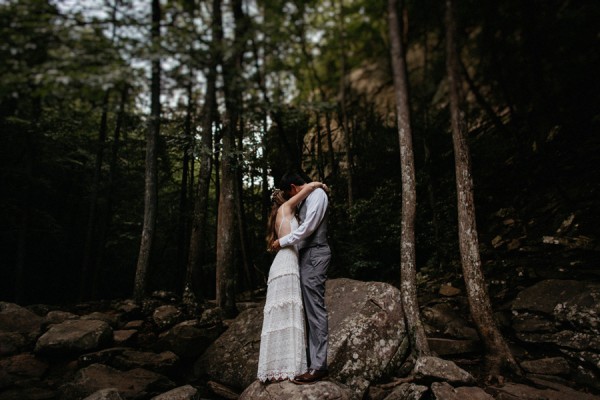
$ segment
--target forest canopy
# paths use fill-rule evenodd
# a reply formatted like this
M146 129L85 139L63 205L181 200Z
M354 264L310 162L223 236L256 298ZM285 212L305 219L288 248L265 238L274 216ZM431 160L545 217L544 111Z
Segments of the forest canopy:
M400 154L385 2L362 0L271 1L133 0L0 0L0 300L55 303L132 296L141 258L148 262L143 291L166 290L182 294L187 284L197 298L214 299L218 292L218 272L224 268L234 283L226 288L236 294L263 287L271 258L264 240L270 193L286 170L296 169L331 186L330 237L334 257L329 275L399 283L401 197ZM491 244L504 227L497 216L533 221L524 225L519 241L541 240L543 228L560 226L561 217L577 208L585 237L597 238L598 136L600 94L599 3L592 1L497 0L456 2L457 41L466 126L471 147L476 206L484 262L497 260L500 247ZM454 165L446 68L444 2L405 0L399 7L407 71L417 187L416 236L417 271L421 274L460 274ZM155 214L148 222L148 190L154 190ZM145 253L139 249L147 231L153 234ZM220 248L224 236L230 244Z

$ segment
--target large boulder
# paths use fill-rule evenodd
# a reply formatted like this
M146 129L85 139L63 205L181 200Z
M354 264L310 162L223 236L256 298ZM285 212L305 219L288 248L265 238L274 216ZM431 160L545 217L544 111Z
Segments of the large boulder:
M195 358L202 354L218 337L222 330L220 326L207 326L201 325L199 321L195 320L189 320L180 323L171 328L167 331L160 334L158 340L156 347L159 350L164 350L171 351L182 358Z
M49 330L38 339L35 348L35 353L58 354L81 353L99 348L110 342L113 336L113 331L106 322L97 320L67 320L60 324L52 325Z
M152 398L151 400L193 400L197 399L198 390L190 385L184 385Z
M9 357L0 360L0 389L12 386L12 385L27 386L29 382L37 380L42 377L48 368L48 365L42 361L35 358L32 354L25 353Z
M371 382L395 370L406 358L409 344L405 327L399 289L387 284L376 282L363 282L347 279L337 279L327 281L326 294L326 302L329 319L329 337L328 360L330 374L332 378L347 385L353 390L355 398L361 398ZM195 364L195 372L197 376L207 374L211 379L239 389L244 389L256 380L256 374L263 316L262 307L248 309L243 312L230 324L229 329L214 342Z
M61 395L60 399L67 400L71 400L80 399L90 395L102 389L115 388L124 399L144 399L150 396L159 394L175 387L174 383L162 375L144 369L138 368L127 371L122 371L100 364L93 364L78 371L73 381L60 387Z
M285 399L320 400L352 400L354 395L353 390L341 384L330 381L323 381L310 385L297 385L287 381L279 383L274 383L266 385L259 382L255 381L241 394L238 400L262 400Z
M513 328L521 341L534 344L547 343L553 345L570 359L571 367L562 362L559 369L533 366L529 369L538 373L542 371L546 374L563 375L570 371L571 379L580 384L600 389L600 311L600 284L580 281L551 279L542 281L520 292L512 304L513 316Z
M560 323L566 323L581 331L596 334L600 334L600 284L569 280L544 280L520 292L513 303L512 308L516 315L527 313L541 315Z
M34 341L40 333L41 327L44 321L43 318L28 310L16 304L4 302L0 302L0 332L10 333L14 333L22 335L26 342L30 342Z
M329 341L328 362L331 375L336 379L350 386L355 392L357 398L362 398L371 382L395 371L405 359L408 354L409 342L405 326L400 291L391 285L378 282L363 282L347 279L337 279L328 282L326 299L329 315Z

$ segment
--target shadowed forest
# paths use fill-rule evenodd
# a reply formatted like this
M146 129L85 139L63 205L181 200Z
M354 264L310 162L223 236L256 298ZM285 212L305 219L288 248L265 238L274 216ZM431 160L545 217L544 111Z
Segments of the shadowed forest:
M196 313L216 304L229 319L243 311L237 303L259 300L264 294L271 259L265 240L271 193L287 170L299 171L330 186L329 239L333 255L328 278L384 282L398 288L410 281L414 290L401 294L408 325L414 327L413 351L419 353L419 312L446 287L468 295L474 310L469 271L480 271L492 309L510 319L510 305L520 291L544 280L570 280L592 285L592 317L585 323L597 330L600 265L600 50L600 2L567 0L421 1L318 0L296 1L248 0L85 0L0 0L0 300L34 308L39 304L66 306L132 299L139 303L155 293L167 293ZM586 346L590 374L578 384L598 391L598 344ZM506 337L515 333L497 314L494 319Z
M332 186L331 243L335 253L331 275L398 283L400 252L400 160L385 5L366 2L239 3L239 15L233 15L232 4L224 4L220 22L208 2L172 1L160 5L160 37L152 40L152 8L141 3L19 1L2 3L1 145L2 299L28 303L131 296L143 228L147 130L159 129L154 146L156 213L145 292L161 289L182 293L188 267L199 273L197 296L214 299L219 195L223 185L222 160L230 157L236 196L226 212L231 215L229 259L237 293L262 286L270 261L264 240L270 192L287 169L302 167L310 177ZM582 249L597 247L598 141L599 67L596 3L559 1L547 3L499 1L483 3L459 2L457 12L461 73L481 243L485 261L509 265L523 245L565 250L564 244L543 246L543 236L552 235L572 212L578 232L564 240L570 243L581 236ZM405 42L417 188L416 235L418 267L436 273L459 271L454 165L445 62L443 3L406 3L402 12L402 38ZM158 63L160 97L154 98L150 62ZM505 238L505 217L520 225ZM150 102L161 112L158 120L152 120ZM190 248L199 253L190 268ZM191 240L195 223L198 234Z

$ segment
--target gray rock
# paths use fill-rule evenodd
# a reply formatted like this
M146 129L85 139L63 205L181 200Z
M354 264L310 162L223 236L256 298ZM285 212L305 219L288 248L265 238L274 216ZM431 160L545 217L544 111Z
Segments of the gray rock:
M440 338L428 338L430 350L439 356L452 355L480 352L482 348L481 343L475 340L463 340Z
M297 385L287 381L279 383L274 383L266 385L259 382L255 381L239 396L239 400L267 400L280 399L325 400L354 400L353 391L349 388L341 384L331 381L323 381L310 385Z
M429 389L427 386L418 385L413 383L404 383L392 389L394 390L383 400L419 400L423 398Z
M517 336L520 340L531 343L552 343L565 348L577 350L593 350L597 352L600 351L600 337L597 335L565 330L564 331L553 333L517 333Z
M27 345L27 341L24 335L19 333L11 332L0 332L0 357L3 357L21 352Z
M414 372L415 378L419 381L427 382L436 381L444 381L452 383L471 384L475 382L475 380L471 374L457 366L454 362L434 357L427 356L418 358L414 367Z
M26 341L29 342L36 339L40 332L44 319L32 312L16 304L4 302L0 302L0 332L10 332L22 334Z
M117 345L122 345L130 343L134 341L137 336L138 332L137 330L133 329L129 329L125 330L115 330L113 333L113 342Z
M498 400L538 400L542 399L547 400L599 400L600 398L586 393L576 391L568 387L556 384L552 388L548 387L544 388L527 386L527 385L515 383L507 383L503 385L488 387L488 389L494 396ZM535 383L539 384L539 380Z
M81 317L81 319L86 320L96 320L103 321L110 325L113 329L117 326L118 322L118 316L112 314L106 313L97 312L93 312L93 313L88 314Z
M523 369L528 372L536 374L559 375L566 375L570 373L570 368L567 360L561 357L554 357L550 358L546 358L535 360L524 361L520 364Z
M205 351L219 336L222 331L220 326L201 327L197 320L190 320L179 323L167 331L160 334L157 347L162 350L167 350L173 352L182 358L193 358L197 357Z
M579 363L587 363L594 366L598 372L600 370L600 354L597 352L583 351L579 352L571 351L565 349L561 349L561 352L568 355L574 359Z
M408 349L408 339L406 334L399 290L390 285L376 282L362 282L346 279L336 279L327 282L326 293L326 302L329 318L329 336L328 363L330 376L355 390L355 397L361 398L371 382L398 368L407 355ZM195 376L206 374L213 380L243 389L255 381L263 316L261 307L249 309L241 313L231 324L228 330L215 341L195 364Z
M557 321L571 325L577 330L597 335L600 334L600 284L594 283L586 283L586 289L572 297L558 303L554 309L554 316Z
M44 319L44 325L47 326L53 324L59 324L67 320L72 320L79 319L79 316L75 314L65 311L55 310L47 313Z
M430 386L436 400L462 400L466 399L471 400L494 400L494 397L487 393L482 389L478 387L459 387L455 388L446 382L435 382Z
M186 385L171 390L167 392L154 397L150 400L196 400L196 395L199 391L190 385Z
M251 384L256 378L262 321L262 309L254 308L241 313L224 333L210 345L206 351L196 362L194 366L194 375L198 377L205 374L215 381L231 385L241 390Z
M108 388L106 389L102 389L95 392L89 396L82 400L123 400L123 399L120 395L117 389L113 388Z
M152 318L154 322L160 330L170 327L181 321L183 317L182 313L177 307L170 305L164 305L155 309Z
M179 361L179 357L172 352L166 351L158 354L150 352L146 352L131 350L127 350L115 356L115 357L111 364L112 365L120 369L144 368L153 371L160 373L167 374L172 371Z
M142 320L134 320L126 323L123 328L124 329L130 330L131 329L141 329L144 325L144 321Z
M37 359L31 354L21 354L6 358L0 360L0 389L6 388L10 386L17 385L24 386L28 381L42 377L48 368L47 364Z
M515 331L520 332L555 332L557 325L555 322L548 318L526 312L519 312L513 317L512 322L512 326Z
M35 348L35 353L45 353L49 354L64 353L81 353L99 348L109 343L112 339L113 333L111 328L106 322L95 320L69 320L60 324L52 325L48 331L38 339Z
M130 349L126 347L113 347L109 348L95 352L83 354L78 359L78 367L82 368L96 363L110 365L113 363L114 358L124 352Z
M142 399L162 393L175 387L175 384L165 377L159 374L143 369L138 368L128 371L122 371L100 364L93 364L78 371L73 381L60 387L61 395L60 399L67 400L71 400L80 399L90 395L101 389L111 388L115 388L121 396L127 399Z
M230 400L237 400L239 397L239 393L227 386L213 381L207 381L207 385L212 392L218 396L225 399Z
M560 280L552 279L542 281L529 288L525 289L518 294L512 305L512 310L523 310L552 315L554 314L554 310L557 305L564 302L586 290L586 284L582 282L571 280Z
M424 321L429 325L434 327L436 331L458 339L463 339L478 340L479 338L476 330L472 327L460 316L456 312L451 306L446 303L439 303L423 309L422 314Z
M399 290L391 285L375 282L363 282L347 279L336 279L328 282L326 300L329 313L329 340L328 363L331 375L336 379L351 387L359 398L362 398L370 383L396 370L408 355L408 340Z
M124 317L128 319L140 317L142 309L133 299L130 299L119 302L114 305L114 309L122 312Z
M54 400L58 398L56 393L51 390L46 388L30 387L21 388L9 389L0 392L0 400Z

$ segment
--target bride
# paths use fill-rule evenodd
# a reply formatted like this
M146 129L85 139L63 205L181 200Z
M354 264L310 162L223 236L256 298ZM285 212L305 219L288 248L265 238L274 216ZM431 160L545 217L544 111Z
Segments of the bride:
M267 292L262 329L257 378L262 382L290 380L307 370L305 341L304 316L299 276L298 253L294 246L290 246L281 249L276 255L269 272ZM325 184L318 182L312 182L305 185L302 190L286 201L283 191L276 189L270 197L273 203L268 225L267 244L270 245L274 240L284 236L297 229L299 224L295 214L298 206L311 192L318 188L328 190Z

